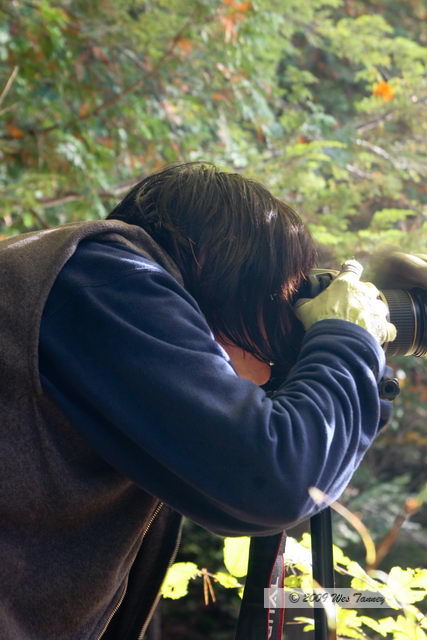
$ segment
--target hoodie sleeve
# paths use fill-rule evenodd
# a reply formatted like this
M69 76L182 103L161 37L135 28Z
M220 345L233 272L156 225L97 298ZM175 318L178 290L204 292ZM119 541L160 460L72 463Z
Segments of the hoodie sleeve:
M268 535L282 530L318 512L307 490L314 485L336 500L341 495L377 433L381 420L377 385L384 368L384 353L373 338L362 328L342 320L324 320L315 324L306 334L298 360L284 384L270 397L254 384L237 376L224 351L216 342L194 299L160 266L117 246L87 242L64 267L49 297L42 320L40 339L40 370L43 389L105 460L148 492L201 525L221 535Z

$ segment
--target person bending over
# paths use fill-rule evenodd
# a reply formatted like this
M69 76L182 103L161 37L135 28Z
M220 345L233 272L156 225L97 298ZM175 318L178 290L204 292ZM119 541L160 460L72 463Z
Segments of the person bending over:
M381 343L394 337L394 327L386 321L386 306L376 300L377 289L346 275L339 276L322 295L297 308L298 320L293 307L298 291L316 260L313 241L296 213L261 185L238 174L222 172L209 163L191 163L167 168L140 181L104 220L78 222L11 238L0 243L1 302L0 325L1 348L0 535L0 624L2 640L135 640L142 636L155 606L162 581L175 552L182 514L217 534L229 536L274 534L318 512L307 490L314 485L334 499L341 495L382 424L377 385L385 366ZM271 363L281 376L274 389L266 393Z

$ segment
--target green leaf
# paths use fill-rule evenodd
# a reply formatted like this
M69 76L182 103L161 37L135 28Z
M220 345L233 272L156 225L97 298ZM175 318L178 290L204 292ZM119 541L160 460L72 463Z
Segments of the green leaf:
M311 555L311 551L305 547L294 538L289 536L286 540L286 543L284 557L285 563L292 565L296 564L305 566L308 570L310 569L312 560Z
M249 556L250 537L239 537L233 538L227 537L224 541L224 564L231 575L238 577L246 576Z
M184 597L188 592L188 585L190 580L195 578L200 572L196 564L189 562L180 562L172 565L169 569L166 575L161 588L161 593L164 598L178 599Z
M415 211L408 209L391 209L387 208L376 211L371 221L370 227L375 230L384 229L388 229L397 225L395 224L404 220L409 216L415 216Z
M342 241L339 235L334 232L334 230L328 230L325 226L321 225L314 225L313 223L310 227L311 232L316 242L329 246L338 246Z
M314 619L306 617L299 616L294 618L295 621L305 623L305 626L303 627L303 631L310 631L314 630Z
M351 560L344 553L341 548L340 549L337 545L333 545L333 555L334 565L338 564L343 566L346 567L350 564Z
M224 572L219 572L215 573L214 577L219 583L222 586L226 588L235 588L240 587L242 586L237 579L233 576Z
M372 618L368 616L360 616L362 623L372 629L378 633L384 638L390 631L390 624L387 622L377 621ZM382 619L387 621L389 619Z
M399 567L393 567L389 573L387 583L387 587L396 599L403 604L410 604L424 600L427 594L427 570L419 569L403 569Z
M394 636L395 640L427 640L427 635L416 621L403 616L404 615L399 615L396 620L395 631Z
M362 620L357 611L352 609L342 609L338 608L337 613L337 634L339 637L344 636L347 638L365 638L365 633L361 630Z

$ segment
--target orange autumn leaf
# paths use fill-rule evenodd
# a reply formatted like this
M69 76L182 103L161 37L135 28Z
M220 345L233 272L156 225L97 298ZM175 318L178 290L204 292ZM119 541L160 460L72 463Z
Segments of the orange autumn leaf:
M193 43L188 39L183 37L181 37L177 39L176 44L180 49L186 53L187 53L191 51L193 47Z
M252 3L248 1L246 2L240 3L235 5L235 9L238 11L243 13L247 11L251 8L252 4Z
M237 2L234 0L223 0L225 4L231 7L237 11L243 13L247 11L251 8L252 4L250 1L243 2L241 3Z
M407 498L405 501L404 509L405 513L410 514L412 514L411 515L415 513L420 509L421 505L420 501L416 498Z
M145 156L143 155L136 155L128 152L127 157L127 163L130 168L133 169L141 168L143 165L145 160Z
M221 19L225 34L225 40L228 44L228 42L236 42L238 34L234 16L238 14L233 14L230 16L223 16Z
M261 127L256 127L256 138L259 143L265 143L267 139L265 133Z
M230 83L235 84L240 82L246 79L248 77L244 74L232 74L229 79Z
M79 82L82 81L83 77L84 77L85 69L84 65L81 62L77 61L74 64L74 69L76 73L76 76Z
M25 132L21 129L12 123L7 123L6 122L5 127L11 138L18 139L25 137Z
M220 101L226 99L226 97L224 93L218 92L216 92L212 94L212 99L216 101Z
M392 100L395 92L395 88L386 81L382 81L374 84L372 89L373 95L377 97L381 97L384 101L388 102Z
M245 13L252 7L252 2L236 2L236 0L223 0L223 4L227 5L231 10L221 16L220 20L224 28L225 36L225 41L236 43L238 38L238 24L246 19Z
M91 47L92 53L95 59L104 63L108 63L109 61L108 55L104 52L102 48L97 46L93 46Z
M27 32L21 34L21 36L30 41L33 45L31 55L34 59L40 60L45 58L45 55L41 48L39 39L37 35L31 32L27 31Z
M87 103L83 103L79 108L79 115L82 117L86 116L90 109L90 105Z
M99 137L96 139L97 143L110 149L114 147L114 142L112 138L106 137Z

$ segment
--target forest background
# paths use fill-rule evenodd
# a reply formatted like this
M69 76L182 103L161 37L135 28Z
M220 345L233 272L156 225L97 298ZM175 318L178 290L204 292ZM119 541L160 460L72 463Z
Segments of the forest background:
M102 218L139 178L171 162L206 160L257 179L299 211L316 238L321 266L337 267L344 258L357 257L369 269L369 258L378 247L393 246L410 253L427 251L427 6L423 0L193 0L34 0L0 0L0 235L5 236L77 220ZM390 361L402 386L391 423L375 443L341 501L364 520L378 546L388 536L380 568L385 571L396 565L425 568L427 551L427 510L421 498L427 460L427 360L405 357ZM217 602L204 610L201 584L194 581L187 599L163 602L163 638L228 639L238 610L238 598L216 586ZM194 561L199 566L217 569L222 563L222 541L188 522L178 560ZM346 552L363 562L363 551L358 537L345 520L336 519L335 539Z

